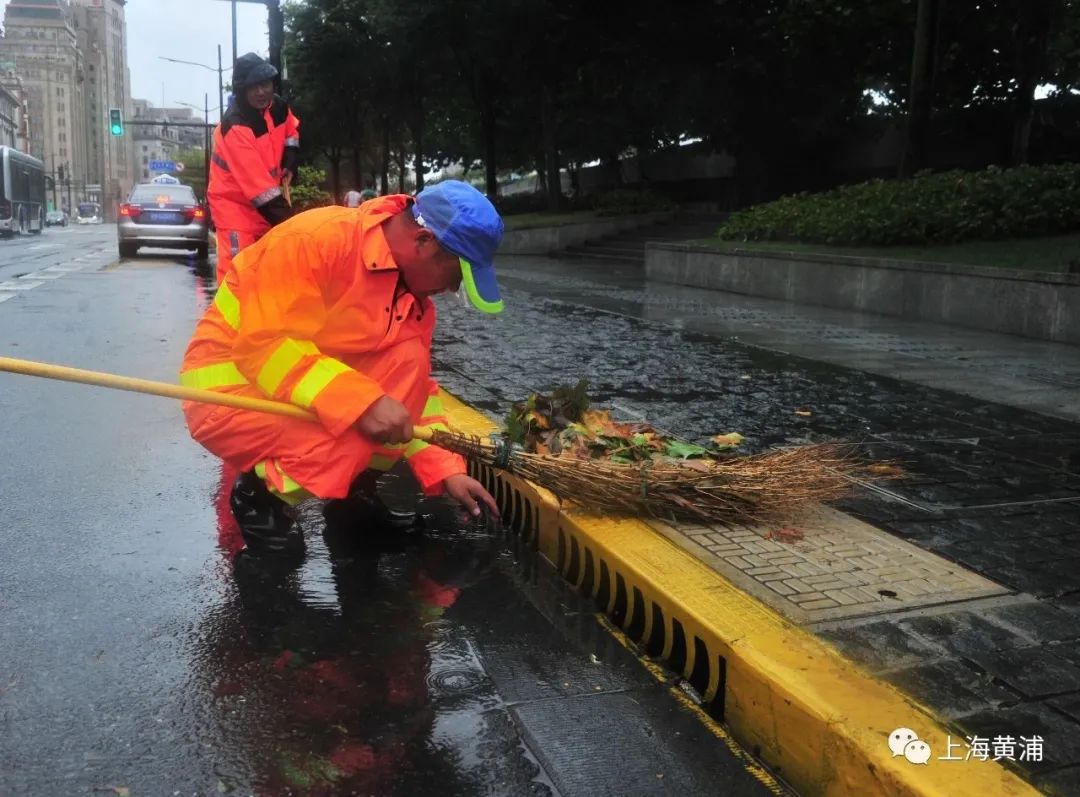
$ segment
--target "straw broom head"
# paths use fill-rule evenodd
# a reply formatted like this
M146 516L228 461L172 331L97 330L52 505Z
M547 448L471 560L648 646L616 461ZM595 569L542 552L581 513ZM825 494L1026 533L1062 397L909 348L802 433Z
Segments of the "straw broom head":
M838 499L849 493L855 476L866 476L866 465L857 461L844 446L832 444L813 445L755 455L718 460L689 460L624 464L595 459L581 459L523 452L504 441L491 442L454 432L435 431L432 442L476 462L516 474L552 491L561 499L573 501L589 511L649 516L670 520L713 523L726 525L776 522L785 519L811 503Z

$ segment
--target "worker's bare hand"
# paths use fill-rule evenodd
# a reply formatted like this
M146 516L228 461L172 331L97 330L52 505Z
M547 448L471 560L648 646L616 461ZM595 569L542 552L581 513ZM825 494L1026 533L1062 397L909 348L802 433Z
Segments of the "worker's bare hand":
M444 488L447 494L456 500L471 516L475 517L481 514L480 502L487 507L493 517L499 517L499 511L496 502L487 490L476 480L464 474L456 474L445 478L444 483Z
M293 173L289 168L284 168L281 172L281 176L283 184L290 185L293 179Z
M383 395L368 407L355 424L361 434L379 443L407 443L413 439L413 424L407 408L399 401L388 395Z

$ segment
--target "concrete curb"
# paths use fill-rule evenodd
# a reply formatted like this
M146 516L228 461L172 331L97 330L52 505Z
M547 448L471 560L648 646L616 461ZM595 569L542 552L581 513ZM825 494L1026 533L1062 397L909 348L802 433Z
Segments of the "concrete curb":
M552 562L570 583L596 600L600 609L649 656L663 659L698 691L709 713L729 726L733 736L805 795L985 797L989 795L1038 795L1037 791L997 762L937 760L947 749L948 732L940 719L889 685L870 677L832 648L741 591L641 520L598 517L563 508L552 494L513 475L470 464L473 473L496 497L505 521L526 544ZM444 391L443 398L451 423L462 432L485 437L498 427L485 416ZM931 746L934 756L926 766L892 755L886 740L896 728L910 728Z
M592 240L668 220L674 215L674 210L656 213L646 213L606 218L595 218L589 221L544 227L534 227L505 231L499 250L500 255L515 254L547 255Z
M1066 343L1080 344L1080 275L1034 272L1010 269L832 255L756 250L751 247L718 248L704 245L650 242L646 246L645 272L649 280L809 304L961 326Z

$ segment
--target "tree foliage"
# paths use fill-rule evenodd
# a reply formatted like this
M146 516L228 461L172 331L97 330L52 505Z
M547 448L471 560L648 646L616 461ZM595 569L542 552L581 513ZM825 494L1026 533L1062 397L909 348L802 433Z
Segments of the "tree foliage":
M499 173L536 171L546 180L553 204L558 201L558 171L597 161L615 163L630 153L647 154L693 136L734 154L743 201L810 186L821 163L848 140L871 108L868 91L882 103L874 113L901 116L909 109L918 0L698 0L634 7L603 0L591 3L551 0L297 0L287 5L287 55L293 100L303 114L305 149L323 157L334 195L369 184L392 189L405 188L405 175L457 164L495 195ZM1028 0L1020 7L1008 0L931 0L934 25L924 26L931 67L927 73L928 129L943 129L959 116L985 107L1003 110L1007 146L1001 160L1026 160L1036 86L1051 83L1063 98L1080 84L1080 4L1065 0Z

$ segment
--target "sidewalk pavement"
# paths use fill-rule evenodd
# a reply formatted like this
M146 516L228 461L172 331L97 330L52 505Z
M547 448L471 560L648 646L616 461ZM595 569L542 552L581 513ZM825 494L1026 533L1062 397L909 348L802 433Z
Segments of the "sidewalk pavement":
M510 256L499 261L508 310L494 322L444 302L435 351L438 377L444 387L497 418L529 392L588 377L594 401L698 441L728 430L745 434L748 450L836 439L857 442L869 456L900 461L911 477L882 489L864 489L798 528L801 540L757 530L655 528L720 575L931 710L947 725L958 747L934 755L998 758L1049 793L1080 796L1080 352L1075 347L644 282L639 266Z

